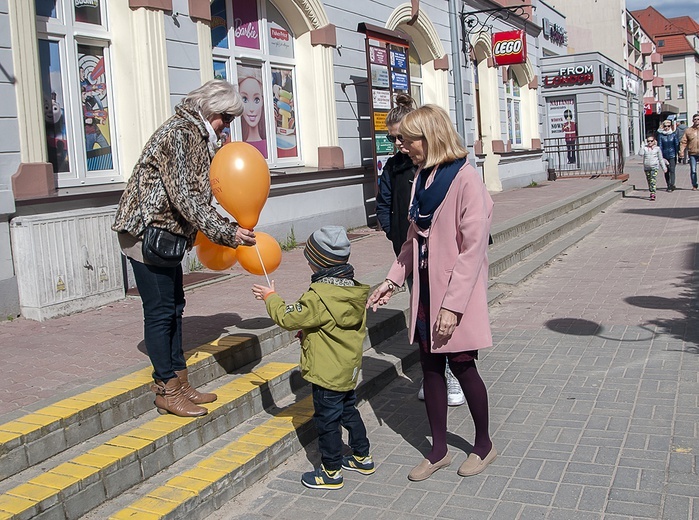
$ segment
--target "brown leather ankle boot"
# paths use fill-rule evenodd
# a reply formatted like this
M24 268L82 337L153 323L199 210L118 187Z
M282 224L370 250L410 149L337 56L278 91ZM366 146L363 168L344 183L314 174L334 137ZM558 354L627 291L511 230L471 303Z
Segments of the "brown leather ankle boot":
M152 391L156 393L155 404L160 414L170 413L182 417L194 417L206 415L208 410L194 404L185 397L182 392L182 386L177 376L164 383L159 380L155 380L155 384L151 386Z
M202 393L191 387L188 381L188 368L180 371L174 371L181 384L182 388L182 394L190 401L195 404L204 404L213 402L217 400L217 395L213 393Z

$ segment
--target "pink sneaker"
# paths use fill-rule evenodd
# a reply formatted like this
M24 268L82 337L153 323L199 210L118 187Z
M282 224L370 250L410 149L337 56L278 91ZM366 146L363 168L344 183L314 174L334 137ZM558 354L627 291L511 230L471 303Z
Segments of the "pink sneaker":
M650 199L651 201L655 201L656 200L656 196L655 193L651 193L650 195Z

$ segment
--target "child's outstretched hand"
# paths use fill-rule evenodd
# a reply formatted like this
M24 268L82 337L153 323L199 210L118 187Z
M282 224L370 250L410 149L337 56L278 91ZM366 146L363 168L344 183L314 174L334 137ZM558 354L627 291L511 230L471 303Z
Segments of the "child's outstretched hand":
M263 285L253 284L252 291L256 299L260 300L264 300L270 294L275 292L275 282L271 280L271 286L269 287Z

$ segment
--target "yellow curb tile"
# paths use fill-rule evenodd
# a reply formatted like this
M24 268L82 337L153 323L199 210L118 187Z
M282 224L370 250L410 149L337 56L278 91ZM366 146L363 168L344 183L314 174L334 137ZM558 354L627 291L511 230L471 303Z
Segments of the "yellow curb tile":
M107 401L112 397L111 395L105 396L105 394L96 390L89 390L73 397L74 400L82 402L90 403L93 405L99 404Z
M5 432L14 433L25 435L39 429L36 425L19 422L18 419L10 422L6 423L0 427L1 430Z
M237 452L233 449L235 448L229 449L224 448L224 449L217 451L213 456L223 460L233 462L239 465L242 465L246 463L255 458L256 454L250 454Z
M114 438L107 442L108 445L116 446L138 450L142 449L151 444L151 441L144 439L133 437L129 435L121 435Z
M229 472L214 470L197 466L182 473L180 476L196 480L200 480L210 484L215 483L227 477Z
M264 425L258 426L248 433L272 439L271 443L272 442L276 442L283 437L288 434L288 430L279 428L272 427L266 423Z
M66 462L52 469L47 473L54 473L58 475L62 475L73 478L77 481L80 481L96 473L95 468L90 467L83 465L76 464L72 462Z
M130 383L134 383L140 386L147 383L153 383L152 373L150 369L145 371L141 370L121 377L117 381L122 381Z
M211 483L202 479L197 479L180 475L171 479L167 482L167 486L187 491L196 496L212 484Z
M149 422L147 425L154 424L157 422L157 424L168 424L172 426L176 429L181 427L184 424L183 419L188 420L192 418L185 418L177 416L173 414L159 415L155 420Z
M8 512L14 515L21 513L33 507L37 504L36 501L29 500L24 498L6 495L0 495L0 511Z
M265 450L268 446L255 443L238 440L229 444L226 448L229 446L234 446L237 451L241 453L247 453L255 455Z
M128 436L140 439L144 439L148 441L154 441L159 439L164 436L162 431L158 431L143 427L138 427L128 432Z
M261 445L267 447L272 446L276 440L268 436L256 435L254 431L249 433L242 436L239 440L243 442L250 442Z
M147 424L148 429L158 432L161 432L161 436L177 431L185 425L193 420L193 418L188 418L178 417L176 422L172 422L169 420L165 420L166 416L159 417Z
M252 371L257 375L262 377L268 381L294 369L299 365L295 364L285 363L280 363L272 362L274 363L269 363Z
M75 415L81 411L80 409L70 408L65 407L57 402L56 404L40 409L39 412L44 415L51 416L55 417L59 419L66 419Z
M201 351L211 354L212 356L226 352L231 347L223 345L220 346L212 343L200 346Z
M284 432L284 436L285 435L296 430L304 421L298 421L294 417L281 418L280 419L274 418L268 421L269 426Z
M47 426L56 422L61 419L54 416L43 415L36 413L32 413L18 419L19 422L29 424L36 426Z
M187 500L197 495L195 492L170 486L167 484L155 489L147 495L152 498L157 498L181 504Z
M84 403L79 402L71 398L65 399L53 404L55 406L67 409L75 412L84 411L85 407Z
M21 437L21 434L2 431L0 431L0 445L8 443ZM0 426L1 429L3 427L1 426Z
M2 511L0 511L0 520L10 520L14 518L14 515L10 513Z
M112 465L117 461L111 457L106 457L102 455L94 454L89 452L82 455L75 457L71 462L80 465L97 469L101 469L106 468Z
M219 346L236 346L244 343L250 339L248 337L232 335L227 335L219 338L208 343L208 345Z
M199 467L216 471L224 472L228 474L240 467L240 464L222 459L216 459L210 458L202 461L196 466Z
M48 498L56 495L57 491L55 489L27 482L9 490L7 495L23 498L37 503L47 499Z
M109 520L160 520L163 516L153 513L149 513L131 508L131 507L125 509L120 511L109 517Z
M111 393L113 397L126 393L133 390L140 385L133 385L132 383L117 380L104 384L98 388L106 393Z
M146 496L131 504L130 508L137 510L144 511L148 513L159 515L163 517L177 508L179 504L172 502Z
M99 455L120 460L125 458L131 454L135 453L136 450L131 448L115 446L107 444L104 444L89 451L88 453L95 455Z
M33 478L31 482L40 485L60 491L64 490L78 483L78 480L72 477L61 475L55 473L47 472Z

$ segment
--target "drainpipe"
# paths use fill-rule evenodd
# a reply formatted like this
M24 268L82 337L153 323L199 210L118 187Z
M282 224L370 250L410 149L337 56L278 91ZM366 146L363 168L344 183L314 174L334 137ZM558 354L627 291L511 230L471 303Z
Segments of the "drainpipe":
M454 81L456 124L457 131L465 141L465 126L463 100L463 90L462 71L460 55L461 49L459 33L459 23L457 7L457 0L449 0L449 10L452 60L452 66Z

